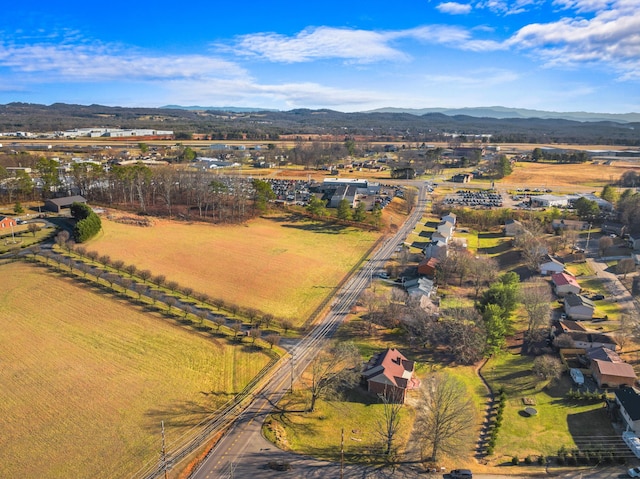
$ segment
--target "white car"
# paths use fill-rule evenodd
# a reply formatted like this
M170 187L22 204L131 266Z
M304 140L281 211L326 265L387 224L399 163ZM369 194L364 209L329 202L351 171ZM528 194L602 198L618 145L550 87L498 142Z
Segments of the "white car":
M575 368L571 368L570 371L570 375L574 383L578 386L583 386L584 384L584 376L582 372L579 369Z
M640 467L636 467L629 469L627 472L629 477L636 478L636 477L640 477Z

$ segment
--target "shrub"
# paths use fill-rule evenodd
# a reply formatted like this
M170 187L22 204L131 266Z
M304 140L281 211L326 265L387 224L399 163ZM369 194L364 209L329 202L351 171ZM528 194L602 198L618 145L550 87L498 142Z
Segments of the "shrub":
M518 456L513 456L511 460L512 465L519 465L519 460Z
M527 465L531 465L533 461L532 460L531 456L527 456L526 458L525 456L524 463Z
M546 463L546 459L544 455L539 455L537 459L537 464L540 465L544 465Z

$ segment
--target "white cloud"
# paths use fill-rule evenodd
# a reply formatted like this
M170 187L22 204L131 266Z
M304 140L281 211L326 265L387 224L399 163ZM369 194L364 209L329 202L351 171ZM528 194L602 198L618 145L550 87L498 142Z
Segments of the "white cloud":
M389 39L388 34L372 31L346 29L344 28L320 27L304 30L293 37L272 33L263 33L241 36L236 46L236 51L242 54L257 55L271 61L287 63L304 62L319 59L338 58L363 63L385 60L404 60L408 57L400 51L388 45Z
M436 6L436 9L442 13L446 13L454 15L461 14L468 14L472 10L472 6L469 4L464 4L456 2L444 2Z
M640 56L640 10L628 8L631 2L621 1L616 8L599 12L590 19L580 18L564 18L555 22L543 24L531 24L522 28L504 44L515 48L528 49L541 57L549 66L558 65L569 66L588 63L604 63L616 68L623 78L630 79L638 75Z
M129 50L123 50L116 47L96 44L92 45L62 43L57 45L45 43L26 45L0 44L0 66L19 72L30 74L41 73L49 80L56 78L60 80L83 81L101 81L113 79L146 80L157 80L175 78L196 78L211 75L236 77L246 73L243 69L231 62L203 55L167 56L157 56Z
M479 9L487 9L496 14L505 16L518 14L527 12L531 7L539 4L541 0L481 0L474 6Z

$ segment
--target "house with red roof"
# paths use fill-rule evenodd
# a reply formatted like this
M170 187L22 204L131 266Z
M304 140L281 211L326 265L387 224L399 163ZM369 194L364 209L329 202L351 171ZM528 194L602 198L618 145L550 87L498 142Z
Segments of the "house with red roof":
M415 366L415 362L409 360L401 353L396 349L388 349L374 355L365 366L362 375L367 384L368 391L378 395L384 396L388 401L396 403L404 403L407 391L417 389L420 385L420 381L414 376Z
M553 288L557 296L562 297L568 294L580 294L581 288L574 276L570 274L565 272L551 274L551 277Z

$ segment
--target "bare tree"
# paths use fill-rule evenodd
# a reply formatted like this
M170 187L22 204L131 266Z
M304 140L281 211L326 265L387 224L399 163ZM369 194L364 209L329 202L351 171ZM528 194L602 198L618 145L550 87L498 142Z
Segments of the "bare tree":
M351 342L338 342L329 349L320 352L310 364L310 382L309 386L310 398L309 412L313 412L318 399L331 397L343 389L351 387L357 383L361 371L361 357L355 345Z
M131 264L124 267L124 271L130 275L130 278L134 277L133 276L136 272L137 271L137 267L135 265Z
M394 449L393 444L396 435L400 429L401 414L403 403L401 395L396 388L392 392L386 388L384 393L378 395L383 404L383 413L382 418L378 420L378 433L382 436L385 446L384 451L384 455L390 457Z
M167 288L173 292L175 293L179 286L179 284L175 281L168 281L166 284Z
M277 334L268 334L264 339L269 345L270 343L270 347L273 348L273 346L277 346L280 342L281 338L281 336Z
M249 332L249 336L251 337L252 341L252 343L255 343L256 339L259 339L261 336L262 332L260 329L256 328L252 328Z
M523 284L520 291L520 300L527 314L528 320L528 326L525 334L528 342L537 340L541 329L548 325L550 318L552 297L549 284L545 281L537 278L532 278Z
M555 379L560 377L563 371L564 367L559 358L549 355L543 355L535 358L533 363L532 372L546 380L547 379Z
M405 205L407 214L411 213L411 212L416 204L418 194L414 188L407 188L404 193Z
M487 286L496 279L498 272L498 266L496 262L493 258L486 256L480 256L478 257L473 257L469 258L467 271L470 278L473 283L475 292L475 298L477 298L481 289Z
M600 256L602 256L605 254L606 250L610 248L613 244L613 239L608 236L603 236L599 239L598 243L598 247Z
M111 259L109 255L102 255L98 258L98 262L102 264L105 267L110 265L111 263Z
M121 272L123 267L124 267L124 261L120 260L116 260L112 262L112 266L117 270L115 271Z
M158 287L162 287L166 282L166 277L163 275L157 275L153 278L152 282L156 284Z
M623 274L623 279L626 279L628 273L634 272L636 268L635 261L631 258L625 258L620 260L616 266L616 274Z
M152 275L151 271L147 269L143 270L141 270L138 272L138 276L146 283L151 277Z
M284 331L284 332L286 335L288 331L292 329L293 325L291 321L287 319L283 319L281 322L281 326Z
M464 384L452 376L444 373L437 373L425 379L420 389L420 397L417 409L417 419L419 428L422 432L421 439L421 447L423 456L433 461L439 460L442 454L451 456L463 453L468 446L472 436L469 432L469 424L473 423L475 410L468 391Z

